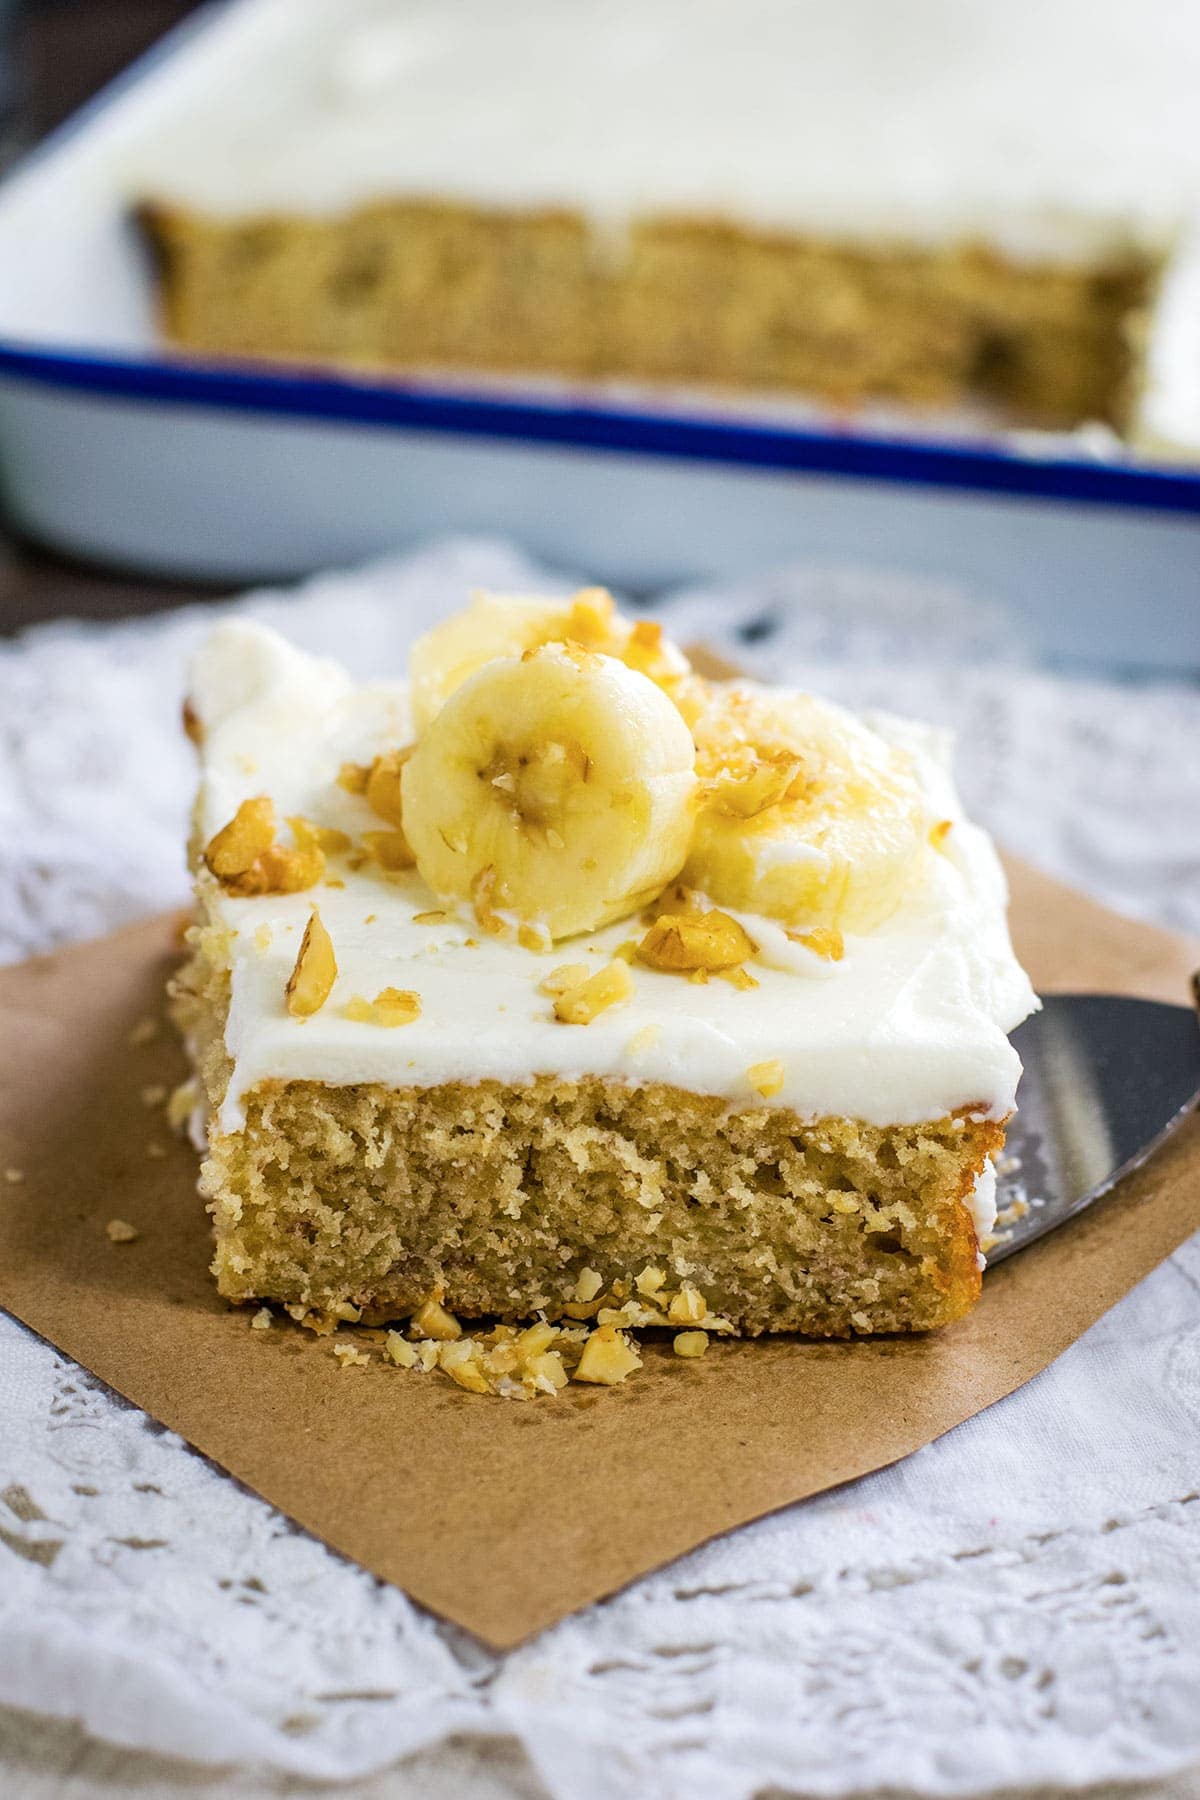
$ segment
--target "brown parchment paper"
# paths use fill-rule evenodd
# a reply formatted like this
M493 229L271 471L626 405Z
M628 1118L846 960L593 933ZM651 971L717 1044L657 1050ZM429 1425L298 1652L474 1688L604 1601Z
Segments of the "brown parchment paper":
M379 1361L343 1372L325 1341L284 1323L254 1332L248 1310L228 1310L210 1285L207 1219L195 1192L196 1158L142 1101L142 1088L183 1077L182 1057L164 1025L148 1043L129 1042L140 1020L161 1017L161 988L174 946L174 921L159 920L0 973L0 1170L20 1171L21 1180L0 1179L0 1304L335 1548L498 1647L508 1646L719 1532L904 1456L999 1399L1045 1367L1200 1224L1200 1121L1193 1120L1106 1201L990 1274L974 1315L931 1338L828 1344L790 1340L713 1344L704 1360L685 1362L656 1347L629 1384L521 1405L466 1394L444 1379L406 1374ZM1017 947L1039 987L1117 991L1182 1002L1199 951L1164 932L1120 919L1027 868L1011 867ZM104 1234L114 1216L138 1227L137 1241L117 1247Z

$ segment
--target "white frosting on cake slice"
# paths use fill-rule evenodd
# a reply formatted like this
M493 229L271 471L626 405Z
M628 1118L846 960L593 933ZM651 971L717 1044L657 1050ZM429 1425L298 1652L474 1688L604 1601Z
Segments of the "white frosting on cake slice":
M246 1093L264 1081L375 1082L397 1087L483 1080L516 1083L541 1075L666 1083L738 1104L786 1106L808 1119L834 1114L884 1126L939 1118L961 1107L998 1119L1012 1111L1021 1064L1006 1034L1038 1004L1008 941L1003 874L987 834L965 819L947 769L944 734L911 723L871 720L913 755L933 818L955 822L899 909L875 932L846 938L844 960L831 962L792 942L776 921L739 914L760 950L751 967L759 986L744 992L716 978L704 985L635 964L633 999L580 1026L559 1024L538 984L563 962L604 964L641 927L635 917L537 953L482 932L472 917L445 911L415 871L394 875L332 861L328 871L339 883L296 894L235 899L212 884L215 916L231 933L232 997L225 1038L234 1069L220 1124L237 1130ZM356 836L381 824L364 801L336 784L340 766L407 743L411 731L404 683L355 686L343 670L300 653L262 626L234 621L215 631L194 666L190 701L204 731L198 825L205 842L227 823L243 799L267 793L280 818L297 814ZM333 941L340 972L322 1010L300 1019L285 1010L285 986L314 902ZM386 986L416 992L422 1008L415 1022L390 1029L345 1017L341 1009L354 996L372 997ZM751 1066L776 1059L783 1066L783 1086L765 1101L747 1078Z

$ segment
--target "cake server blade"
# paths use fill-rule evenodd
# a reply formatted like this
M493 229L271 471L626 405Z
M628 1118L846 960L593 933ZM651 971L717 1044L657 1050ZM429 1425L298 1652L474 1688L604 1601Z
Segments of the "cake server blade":
M1052 994L1044 997L1042 1011L1026 1020L1011 1036L1024 1066L1016 1113L997 1172L998 1239L986 1253L989 1266L1028 1246L1106 1194L1122 1176L1141 1165L1200 1102L1200 1031L1196 1012L1188 1008L1128 997Z

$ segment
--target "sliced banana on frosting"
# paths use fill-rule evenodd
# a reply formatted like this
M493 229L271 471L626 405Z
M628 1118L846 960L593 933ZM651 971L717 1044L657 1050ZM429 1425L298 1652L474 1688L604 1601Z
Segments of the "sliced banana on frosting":
M681 651L662 637L661 627L650 621L631 621L619 612L604 589L584 589L569 600L502 596L480 591L467 608L440 623L416 641L410 653L409 672L414 725L420 735L448 698L465 680L492 660L516 657L547 643L569 641L623 661L668 690L688 676L691 668Z
M523 925L557 939L593 929L635 911L678 875L691 842L696 784L692 738L680 714L655 682L615 658L553 642L514 658L491 659L456 687L427 724L401 775L404 829L423 879L441 897L471 901L484 928Z
M839 707L800 693L777 692L739 684L709 688L706 704L693 721L701 802L682 879L721 906L767 915L795 927L826 927L853 932L871 931L895 911L927 854L927 817L921 788L909 756Z

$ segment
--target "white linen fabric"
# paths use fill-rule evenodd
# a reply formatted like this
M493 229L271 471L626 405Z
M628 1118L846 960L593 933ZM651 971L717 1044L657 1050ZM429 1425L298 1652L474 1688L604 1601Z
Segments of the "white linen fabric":
M76 1718L101 1738L210 1763L255 1762L319 1779L351 1780L458 1733L515 1737L552 1795L577 1800L705 1795L711 1800L908 1787L939 1795L1165 1774L1200 1756L1200 1241L1194 1239L1032 1384L901 1464L722 1538L505 1656L490 1653L315 1542L27 1331L0 1315L0 1703ZM966 803L1004 842L1117 907L1200 931L1200 689L1065 679L1032 667L1003 616L951 589L810 566L661 600L661 613L684 641L704 638L750 667L855 702L928 717L956 728ZM103 930L184 897L181 845L193 765L177 725L185 658L215 614L199 606L162 619L104 628L57 624L0 649L0 955L10 960ZM360 675L401 668L407 639L475 586L564 588L571 578L529 566L511 546L471 540L241 603L310 649L342 657Z

